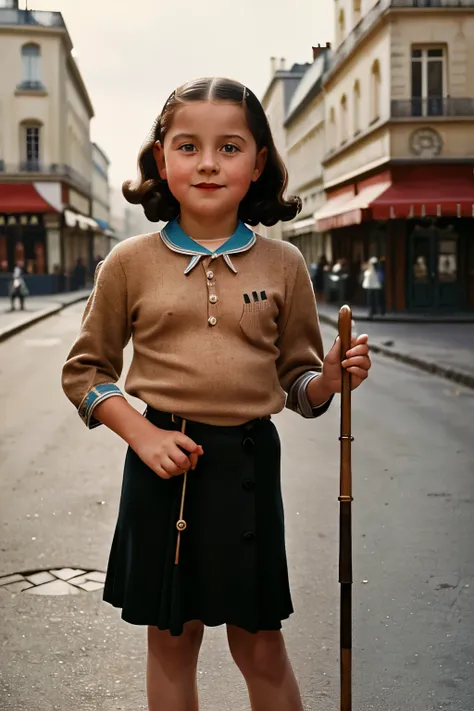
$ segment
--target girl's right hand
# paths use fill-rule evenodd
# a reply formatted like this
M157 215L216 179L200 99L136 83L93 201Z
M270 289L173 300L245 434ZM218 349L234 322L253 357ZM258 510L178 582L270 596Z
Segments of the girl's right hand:
M169 431L161 429L144 420L145 428L132 448L144 463L163 479L168 479L186 472L190 469L195 470L199 458L203 453L203 449L186 435L176 430ZM188 451L189 457L184 453L182 449Z

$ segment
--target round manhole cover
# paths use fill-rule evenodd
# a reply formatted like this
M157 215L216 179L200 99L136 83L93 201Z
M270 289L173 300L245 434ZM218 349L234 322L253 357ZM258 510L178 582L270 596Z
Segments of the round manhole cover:
M91 592L103 589L105 580L105 573L99 571L68 568L22 572L0 577L0 589L16 594L22 592L37 595L71 595L78 594L82 591Z

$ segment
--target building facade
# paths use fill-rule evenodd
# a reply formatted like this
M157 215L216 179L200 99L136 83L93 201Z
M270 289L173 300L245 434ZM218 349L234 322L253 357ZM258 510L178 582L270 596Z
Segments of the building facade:
M384 264L386 307L392 311L463 311L474 307L474 0L336 0L336 42L333 59L324 79L327 150L324 159L324 185L327 203L315 213L317 228L331 235L334 259L346 259L350 272L347 297L355 303L364 299L360 282L360 269L370 257L375 256Z
M93 267L95 235L104 233L99 224L92 216L93 198L93 151L90 139L90 123L94 113L86 87L72 54L72 42L60 13L20 10L17 0L4 0L0 10L0 65L10 70L0 74L0 261L3 273L10 272L17 261L24 262L29 289L33 293L50 293L67 287L67 275L73 268L78 258L82 258L90 273ZM5 291L4 278L0 290Z
M286 59L271 57L271 79L261 101L271 128L275 146L283 161L287 166L287 141L285 123L288 109L293 95L310 64L294 64L290 69L286 69ZM281 222L273 226L259 229L262 233L274 239L283 239L283 227Z
M328 68L330 59L330 47L313 47L313 62L308 68L293 94L287 109L284 123L286 162L289 176L288 193L301 197L302 210L295 220L282 225L283 238L295 244L303 254L308 265L317 263L323 254L330 262L332 252L330 235L317 229L314 214L325 202L325 196L323 180L323 162L326 151L325 110L323 87L323 78Z

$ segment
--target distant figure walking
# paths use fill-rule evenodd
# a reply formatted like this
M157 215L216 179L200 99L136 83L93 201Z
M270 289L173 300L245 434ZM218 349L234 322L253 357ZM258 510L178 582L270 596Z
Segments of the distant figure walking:
M378 263L378 259L375 256L369 259L368 265L364 272L363 277L362 288L367 292L367 303L369 307L369 318L371 318L380 311L381 315L383 311L381 302L382 288L382 284L376 267Z
M324 286L325 272L329 271L329 266L328 261L324 253L319 258L317 264L314 266L316 267L312 279L313 286L316 297L317 302L321 303L324 301L325 291Z
M10 286L10 296L11 304L10 311L15 311L15 299L20 300L20 309L25 311L25 307L24 303L25 299L29 294L24 278L24 263L20 261L16 265L13 270L12 279Z

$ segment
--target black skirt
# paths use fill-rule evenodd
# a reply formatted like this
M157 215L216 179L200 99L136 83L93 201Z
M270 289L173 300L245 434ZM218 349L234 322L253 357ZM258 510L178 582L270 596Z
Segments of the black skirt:
M252 632L281 629L281 620L288 618L293 611L289 585L285 545L283 508L280 477L280 439L271 419L259 419L237 427L219 427L188 421L185 433L205 450L195 471L188 472L183 518L188 526L181 534L178 565L175 559L183 475L164 481L141 461L131 448L127 452L118 518L110 555L103 599L122 610L122 618L131 624L155 626L174 635L181 634L185 621L200 620L207 626L216 626L226 623L238 626ZM179 429L179 423L173 423L170 415L148 408L146 417L161 429Z

